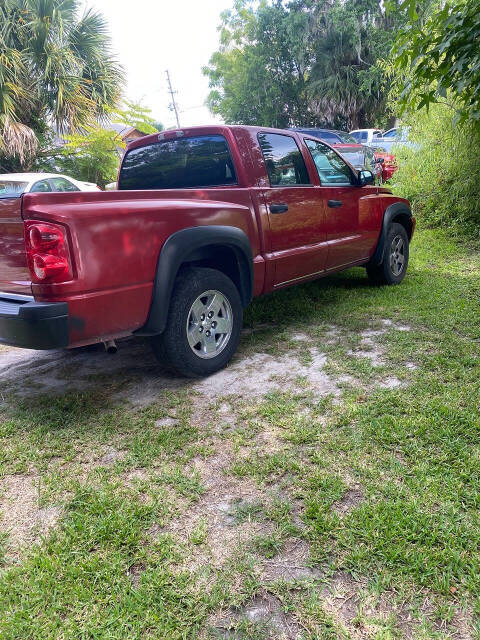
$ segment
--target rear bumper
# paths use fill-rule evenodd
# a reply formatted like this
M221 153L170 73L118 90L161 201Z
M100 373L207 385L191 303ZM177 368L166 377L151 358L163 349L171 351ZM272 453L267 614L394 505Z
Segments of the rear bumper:
M31 349L51 349L68 347L69 340L68 307L66 302L51 303L34 301L33 297L6 293L0 293L0 343Z

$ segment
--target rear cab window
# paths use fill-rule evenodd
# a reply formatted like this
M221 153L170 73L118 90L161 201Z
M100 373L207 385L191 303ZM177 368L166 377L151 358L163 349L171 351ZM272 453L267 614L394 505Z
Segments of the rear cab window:
M258 133L258 139L262 152L271 186L290 186L311 185L310 180L304 159L296 141L293 137L287 135L266 133Z
M163 140L149 145L134 148L127 152L124 158L119 176L118 185L119 190L181 189L237 185L237 178L229 147L224 136L215 134Z

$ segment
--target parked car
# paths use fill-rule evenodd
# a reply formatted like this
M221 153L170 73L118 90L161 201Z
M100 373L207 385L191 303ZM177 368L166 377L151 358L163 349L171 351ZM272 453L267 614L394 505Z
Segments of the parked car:
M373 146L375 139L376 139L382 136L382 131L379 129L368 128L370 129L359 129L350 131L350 135L355 139L355 142L367 145L368 146Z
M49 173L7 173L5 174L0 174L0 197L20 195L24 193L66 192L85 191L100 191L99 187L93 183L80 181L64 175Z
M393 128L387 131L381 136L375 138L372 146L384 148L386 152L390 152L393 146L405 145L406 146L413 146L413 143L409 141L409 127L396 127L398 128Z
M395 157L392 153L388 153L384 148L375 148L374 151L376 166L381 167L381 171L382 183L390 180L393 175L398 168L397 162Z
M0 342L25 348L46 349L79 346L133 335L149 337L157 357L178 373L190 376L208 376L226 365L235 352L240 339L243 309L254 297L357 265L365 266L369 277L374 283L399 284L405 276L415 222L407 200L394 196L388 188L374 186L371 171L356 171L333 147L309 135L267 128L223 125L174 130L149 135L129 143L121 165L117 191L84 193L18 193L0 198Z
M319 128L291 128L289 130L316 137L323 140L331 145L351 143L355 144L356 140L348 133L343 131Z
M390 129L383 133L381 137L384 139L393 141L396 137L399 130L397 127Z
M372 172L375 178L376 183L380 183L383 181L382 176L382 166L375 156L374 152L369 146L358 144L334 144L333 147L357 170L364 170L366 169Z

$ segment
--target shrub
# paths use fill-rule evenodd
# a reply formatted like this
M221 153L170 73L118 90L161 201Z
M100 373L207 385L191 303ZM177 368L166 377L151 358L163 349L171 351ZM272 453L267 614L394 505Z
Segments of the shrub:
M480 134L473 124L468 122L457 124L457 113L453 106L445 102L431 105L430 110L423 109L415 112L405 119L405 125L410 126L409 136L414 144L412 148L400 147L394 150L400 167L393 179L395 193L410 200L419 224L428 227L447 227L456 234L466 234L480 237L480 200L479 196L480 174Z

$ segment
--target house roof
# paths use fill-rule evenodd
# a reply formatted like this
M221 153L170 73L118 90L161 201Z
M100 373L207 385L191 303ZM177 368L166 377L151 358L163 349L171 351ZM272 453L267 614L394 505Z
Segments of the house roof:
M107 129L110 129L115 131L118 134L122 136L126 135L135 129L134 127L128 126L122 123L110 123L104 127Z

